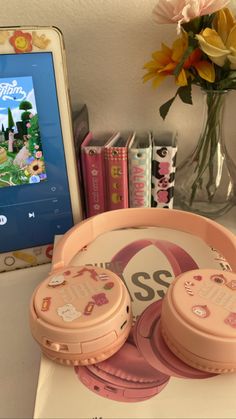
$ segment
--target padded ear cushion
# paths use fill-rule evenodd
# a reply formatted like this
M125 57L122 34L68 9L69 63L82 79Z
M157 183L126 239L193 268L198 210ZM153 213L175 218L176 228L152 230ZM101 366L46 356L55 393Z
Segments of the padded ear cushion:
M98 372L95 365L87 367L76 367L75 371L81 383L85 385L88 389L101 396L110 399L117 401L126 402L138 402L150 399L160 393L165 387L168 384L169 378L163 383L136 383L124 380L117 377L113 377L104 372L102 375L101 371Z
M201 379L202 378L209 378L216 375L212 373L199 370L189 366L180 359L169 349L164 340L161 331L161 324L159 320L155 328L155 332L153 336L153 340L152 345L156 353L162 361L164 366L165 365L170 369L180 375L180 374L184 377Z
M74 354L72 358L64 358L63 359L62 354L58 355L55 358L55 354L50 353L42 348L42 352L51 360L62 365L73 366L85 366L101 362L114 354L114 350L113 349L104 353L99 354L98 356L84 359L76 359ZM119 346L118 348L115 350L119 350ZM79 354L78 357L79 358Z
M104 361L90 367L88 367L92 372L96 374L101 378L106 379L113 382L121 385L125 381L129 383L134 383L142 386L145 384L149 385L152 384L158 385L168 380L169 377L152 368L142 356L134 345L126 342L120 350L114 355L110 358Z
M162 301L159 300L148 307L141 315L136 323L134 331L135 339L138 349L150 365L165 374L180 378L202 379L211 377L215 375L210 373L198 370L186 364L174 355L167 346L164 341L160 331L160 318Z

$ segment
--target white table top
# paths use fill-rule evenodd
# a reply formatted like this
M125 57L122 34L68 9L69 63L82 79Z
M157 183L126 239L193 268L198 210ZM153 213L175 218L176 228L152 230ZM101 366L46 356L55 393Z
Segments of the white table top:
M32 268L18 270L0 274L0 294L1 298L0 311L1 348L0 365L0 418L32 418L33 414L40 360L40 351L38 346L32 339L29 328L28 315L28 309L30 297L37 284L46 277L51 265L47 264ZM217 221L236 233L236 207L228 214Z
M1 348L0 365L0 418L32 418L36 391L40 360L40 352L39 348L32 338L29 330L28 311L30 297L34 289L39 282L46 277L50 268L49 264L31 268L18 270L7 273L0 273L0 294L1 298L0 311Z

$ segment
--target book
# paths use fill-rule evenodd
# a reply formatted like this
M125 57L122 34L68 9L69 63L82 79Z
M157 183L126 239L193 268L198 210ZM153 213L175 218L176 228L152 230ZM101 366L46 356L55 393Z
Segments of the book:
M176 134L172 132L167 131L161 132L152 136L152 169L151 192L151 207L169 208L173 208L174 193L174 189L176 165L177 148L176 139Z
M83 217L85 217L85 193L83 185L83 179L81 167L81 145L85 138L89 132L89 118L88 109L86 104L80 106L78 110L72 113L73 123L73 127L74 143L75 153L77 164L78 178L80 187L81 195L81 201Z
M136 133L133 137L129 144L128 151L129 184L129 207L151 207L151 172L152 144L151 139L152 139L150 131L145 133Z
M112 134L104 133L100 133L95 135L90 131L81 145L81 154L82 170L86 212L86 217L91 217L107 210L106 188L105 181L104 148L107 142L113 138Z
M205 379L188 379L171 377L167 385L160 393L145 401L135 403L119 402L102 397L85 387L80 381L73 367L69 367L57 364L42 356L34 414L34 419L63 418L73 418L80 419L89 418L118 419L194 418L235 418L236 404L235 392L236 380L236 374L224 374ZM111 231L101 235L79 252L70 263L73 266L92 265L109 269L117 273L125 283L131 295L133 315L137 319L147 306L163 297L175 274L175 268L169 255L164 253L158 248L153 245L145 246L148 239L152 242L156 240L167 241L182 248L195 262L199 268L212 268L226 270L230 269L225 259L198 237L184 232L159 227L139 228Z
M107 182L107 209L110 210L125 208L129 208L128 183L128 145L134 134L132 133L122 133L118 132L112 139L105 147L105 162Z

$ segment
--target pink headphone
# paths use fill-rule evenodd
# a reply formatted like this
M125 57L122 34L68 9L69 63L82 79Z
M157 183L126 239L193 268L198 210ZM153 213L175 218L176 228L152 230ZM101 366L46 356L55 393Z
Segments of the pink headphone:
M32 334L46 355L57 362L75 365L85 365L92 364L105 360L121 348L128 336L132 322L131 304L128 292L119 277L112 272L101 268L75 267L70 266L70 262L76 253L102 233L119 228L150 226L159 226L186 232L202 238L206 243L220 251L226 258L232 269L236 271L236 244L235 237L228 230L214 222L197 215L175 210L148 208L143 209L135 208L107 212L82 222L67 232L59 242L54 251L54 260L51 273L35 291L31 301L30 317ZM163 336L168 347L175 347L176 336L172 336L166 326L167 320L162 320ZM173 271L178 274L189 268L183 267L181 261L183 254L172 259ZM166 244L160 241L158 245L161 250L167 254L170 250ZM186 293L188 279L184 276L181 292ZM197 270L194 276L201 276L202 270ZM236 332L231 327L232 340ZM146 245L152 244L148 239ZM177 315L179 309L175 306ZM182 275L188 275L187 271Z
M135 328L133 328L127 341L117 353L105 361L86 367L75 367L75 371L82 383L90 390L99 395L109 399L125 402L139 402L150 398L160 393L168 383L171 375L175 375L175 369L171 368L162 371L165 365L160 368L156 359L153 367L146 359L146 354L144 349L144 354L136 347L137 343L135 337ZM175 276L181 273L189 270L198 268L197 264L189 254L183 249L175 244L165 240L140 239L133 242L122 248L111 260L111 266L119 266L120 271L119 274L123 273L130 260L142 250L146 247L152 245L158 248L167 258L173 270ZM182 367L182 376L189 378L206 378L212 375L194 369L182 363L186 367ZM156 308L148 320L146 327L151 323L156 313ZM161 362L160 358L156 358Z

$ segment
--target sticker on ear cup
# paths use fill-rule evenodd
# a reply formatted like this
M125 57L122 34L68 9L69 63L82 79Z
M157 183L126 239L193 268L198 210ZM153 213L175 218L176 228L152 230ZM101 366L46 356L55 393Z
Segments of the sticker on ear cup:
M51 303L51 297L44 297L42 302L41 311L43 311L44 312L49 310Z
M236 291L236 280L232 280L229 282L227 282L226 286L230 288L230 289L234 291L235 289Z
M70 322L80 317L81 316L81 312L77 311L77 309L71 304L65 304L64 306L60 307L57 308L57 314L61 317L63 321L68 322Z
M197 281L202 281L202 279L203 279L201 275L195 275L194 274L193 279Z
M236 328L236 313L232 312L231 312L224 321L225 323L226 324L232 327L232 328Z
M105 281L109 279L109 276L105 273L101 273L103 274L99 274L98 276L101 281Z
M100 294L93 295L92 298L94 300L95 304L99 306L109 303L109 300L107 298L105 293L98 293Z
M210 278L210 280L214 281L216 284L223 285L227 284L227 280L223 274L214 274L216 275L211 275Z
M62 274L65 276L70 276L71 275L71 271L69 270L66 271Z
M105 284L103 288L106 290L109 290L113 288L115 284L113 283L115 282L109 282Z
M94 269L92 269L90 268L85 267L80 270L78 271L77 272L74 276L73 274L73 278L81 276L86 272L89 272L91 277L93 280L98 281L98 275L96 270Z
M210 311L208 307L206 306L208 305L196 305L192 307L192 312L197 316L200 318L206 318L210 316Z
M84 310L84 315L91 315L92 312L94 308L95 304L95 302L89 301L86 306Z
M48 284L48 287L56 288L56 287L65 285L66 283L64 276L65 275L56 275L58 276L53 276L50 280Z
M185 281L184 283L184 287L187 294L191 296L194 296L194 292L192 288L194 285L194 283L190 281Z

